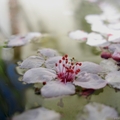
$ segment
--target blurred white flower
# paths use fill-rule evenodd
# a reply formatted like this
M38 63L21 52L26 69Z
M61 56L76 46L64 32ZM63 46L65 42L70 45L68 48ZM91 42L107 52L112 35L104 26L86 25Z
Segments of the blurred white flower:
M12 47L25 45L31 41L36 38L40 38L41 37L41 33L38 33L34 32L36 33L32 32L34 33L29 33L23 36L19 35L15 35L10 37L7 42L8 42L7 45L8 47Z
M38 108L26 111L19 115L13 117L12 120L60 120L60 114L52 110L49 110L45 108L41 107L42 108Z
M90 103L85 106L83 110L83 113L79 115L78 114L78 119L76 120L110 120L118 118L118 114L116 110L113 108L102 104L93 102L94 103Z
M113 71L109 73L108 73L105 78L105 79L109 85L113 87L113 88L120 89L120 71Z
M85 21L86 19L87 23L92 24L102 24L103 22L101 19L100 15L96 14L91 14L86 16L85 17Z
M76 30L76 31L69 32L68 36L72 39L79 40L86 40L88 35L88 33L80 30Z
M101 35L93 32L89 34L88 37L86 44L90 45L91 46L103 46L101 47L105 46L108 46L109 44L109 42L105 39L101 36L103 35Z

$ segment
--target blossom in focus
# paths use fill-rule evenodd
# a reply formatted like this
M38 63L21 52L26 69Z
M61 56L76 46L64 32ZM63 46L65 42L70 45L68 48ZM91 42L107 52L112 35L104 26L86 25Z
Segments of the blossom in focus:
M106 86L106 81L97 75L97 73L101 71L101 70L100 66L94 63L88 62L74 62L74 59L68 59L70 58L66 55L62 57L58 60L55 56L55 61L53 58L54 64L54 68L52 64L50 67L52 66L52 68L46 68L41 67L37 68L33 68L27 71L23 76L23 81L27 83L43 83L44 85L41 89L41 93L43 97L55 97L67 95L75 94L75 86L78 86L83 88L92 89L98 89L102 88Z

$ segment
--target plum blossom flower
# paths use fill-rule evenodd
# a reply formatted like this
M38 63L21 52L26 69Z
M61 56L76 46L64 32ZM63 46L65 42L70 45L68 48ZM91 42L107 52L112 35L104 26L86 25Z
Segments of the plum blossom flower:
M119 118L118 115L117 111L113 108L105 105L103 104L92 102L94 103L90 103L85 106L81 115L80 113L77 117L78 119L76 120L110 120L108 119L112 120L111 119Z
M92 24L98 24L96 25L100 24L103 24L103 20L102 22L100 15L96 14L92 14L85 16L85 21L86 19L87 23Z
M100 66L94 63L88 62L74 62L73 59L69 59L67 55L66 55L62 57L58 60L55 56L54 65L54 67L48 68L38 67L40 68L33 68L29 70L26 72L25 73L23 77L23 81L27 83L43 83L44 85L41 89L41 93L43 97L55 97L67 95L75 94L75 86L78 86L83 88L94 89L98 89L102 88L106 86L106 81L97 75L97 73L101 71L101 70ZM86 69L86 67L88 64L88 69ZM83 68L82 66L83 63Z
M81 30L77 30L75 31L69 32L69 35L68 36L73 39L78 40L86 40L87 39L88 33Z
M89 34L88 37L86 44L90 45L91 46L102 46L100 47L108 46L110 44L107 40L102 37L102 35L101 35L93 32Z
M8 47L12 47L25 45L31 41L32 40L36 38L40 38L42 34L40 33L34 32L30 32L32 33L29 33L25 35L21 36L22 35L14 35L9 38L7 42L8 42L7 45Z
M19 115L13 117L12 120L34 120L32 119L37 120L60 120L60 116L61 118L60 114L52 110L49 110L43 107L39 108L38 108L26 111Z

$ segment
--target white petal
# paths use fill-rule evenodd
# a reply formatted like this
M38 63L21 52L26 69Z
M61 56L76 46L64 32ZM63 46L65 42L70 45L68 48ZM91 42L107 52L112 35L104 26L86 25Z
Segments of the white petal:
M89 34L88 37L86 44L90 45L91 46L106 46L110 44L106 41L108 40L103 39L103 38L100 34L94 33L93 32Z
M61 96L70 95L75 93L75 88L73 84L69 83L64 84L64 83L57 81L50 81L52 82L48 82L47 84L42 87L41 92L42 96L48 98Z
M58 55L58 52L56 50L48 48L44 48L39 50L38 49L39 54L45 57L53 57Z
M32 32L28 33L25 37L26 37L26 41L30 42L32 40L35 38L39 38L43 35L41 33L37 32Z
M62 60L62 56L57 56L49 58L45 61L45 66L48 68L55 69L55 65L61 58Z
M110 36L109 37L108 41L113 42L120 42L120 33L119 35L120 31L117 35L117 33Z
M73 39L78 40L85 40L87 37L88 35L89 34L85 32L80 30L78 30L70 32L68 36Z
M116 51L120 52L120 44L111 44L108 48L110 52L114 53Z
M111 120L117 118L119 118L118 115L117 111L113 108L102 104L93 102L94 103L90 103L85 106L81 115L81 112L80 115L79 115L77 120L109 120L110 119Z
M117 71L118 69L118 67L113 60L105 60L101 61L100 65L102 68L102 72L106 72Z
M120 89L120 71L113 71L115 72L110 72L110 73L106 75L105 79L107 82L109 84L114 88Z
M39 108L26 111L23 113L19 115L12 118L12 120L60 120L60 114L54 111L50 110L47 109L42 107L43 108Z
M117 23L109 24L108 23L108 27L112 29L119 30L120 30L120 22Z
M43 64L45 60L41 57L37 56L31 56L29 57L23 61L20 65L20 68L27 68L25 69L31 68L35 68L39 67Z
M112 34L114 30L113 30L109 28L104 24L95 24L91 25L92 32L93 31L98 32L102 34Z
M12 47L17 46L21 46L26 44L25 37L24 37L17 35L15 36L11 36L11 37L8 42L7 46Z
M38 83L45 82L49 81L55 78L56 76L55 71L51 70L52 69L42 68L34 68L29 70L24 74L23 79L23 81L27 83L35 83L40 82Z
M86 23L95 24L102 24L102 19L101 21L100 15L94 14L89 14L91 15L87 15L85 18L85 20L88 22Z
M86 62L88 61L84 62L80 62L82 63L81 68L80 66L81 71L85 71L89 73L94 73L95 74L101 72L102 70L101 66L97 64L92 62Z
M83 87L81 88L94 89L98 89L102 88L106 86L106 81L102 79L97 75L95 74L86 73L83 73L79 74L78 78L73 82L74 84Z

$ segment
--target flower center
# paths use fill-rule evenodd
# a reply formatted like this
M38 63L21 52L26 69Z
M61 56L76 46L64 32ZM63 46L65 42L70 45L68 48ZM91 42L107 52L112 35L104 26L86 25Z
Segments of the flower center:
M56 70L58 79L62 82L66 83L67 82L73 82L76 76L80 71L80 67L82 64L78 62L76 63L73 62L74 58L70 60L69 58L68 60L68 55L66 55L62 57L63 58L59 60L58 63L54 64L56 65Z

